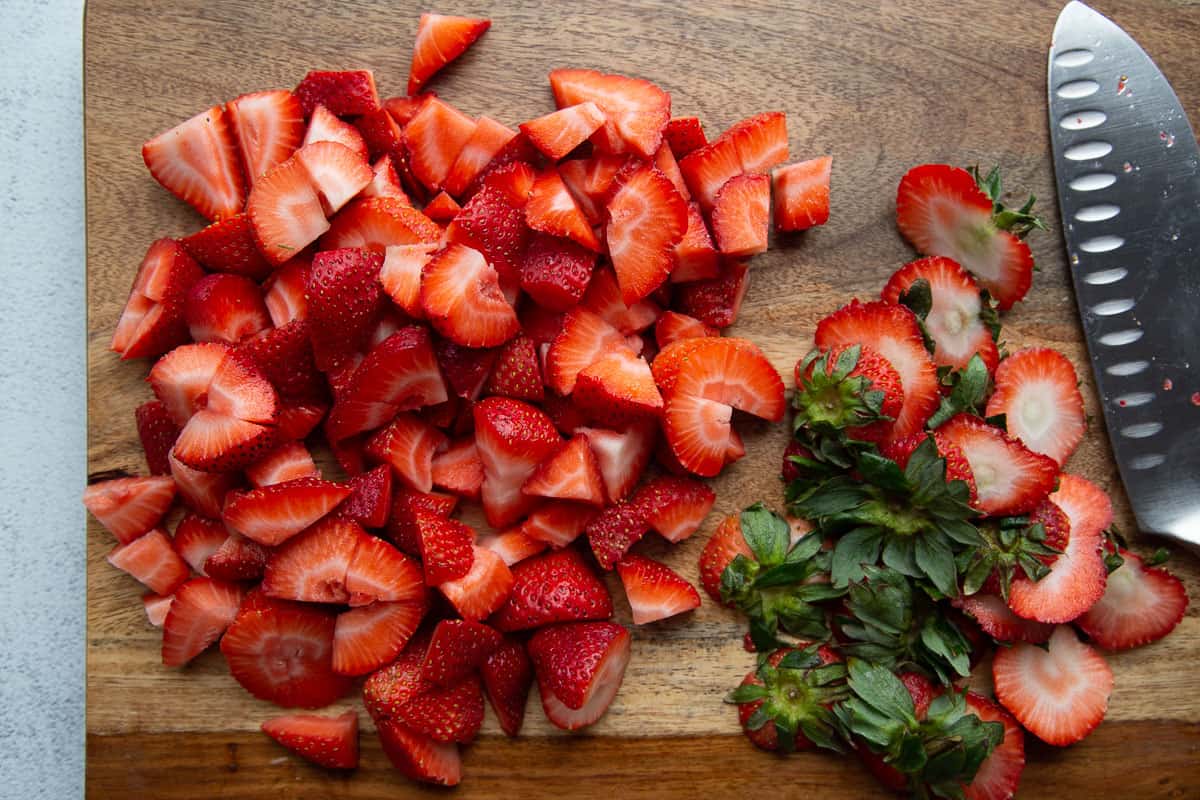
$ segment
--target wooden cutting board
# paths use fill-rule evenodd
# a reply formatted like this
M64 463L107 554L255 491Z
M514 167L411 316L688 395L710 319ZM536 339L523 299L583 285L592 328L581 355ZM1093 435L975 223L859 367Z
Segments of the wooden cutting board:
M676 115L699 114L711 136L754 111L786 110L793 158L833 155L832 221L823 228L779 242L756 260L736 334L756 340L785 375L808 348L816 320L853 296L870 297L912 253L894 230L895 184L908 166L929 161L1004 166L1009 186L1033 189L1052 232L1031 238L1040 270L1031 297L1005 319L1009 348L1049 343L1077 363L1094 429L1069 466L1112 491L1123 530L1134 530L1105 438L1063 262L1045 128L1045 53L1058 8L1042 3L947 0L919 4L802 2L690 3L641 0L603 3L453 3L438 10L493 18L492 30L432 85L440 95L472 115L487 114L513 125L553 108L546 73L559 66L593 67L648 77L671 92ZM203 221L152 181L138 155L141 142L207 106L259 88L294 86L309 68L372 68L383 95L403 93L419 5L394 1L304 2L107 0L88 3L86 15L86 134L88 222L89 479L145 471L131 412L148 397L145 362L122 363L106 348L139 260L152 239L198 230ZM686 618L634 630L634 654L620 693L606 717L584 735L564 736L545 723L534 692L523 738L506 741L490 718L481 739L465 751L464 797L609 796L701 797L716 794L836 797L875 797L879 791L854 761L809 753L781 759L756 751L739 735L733 710L720 701L753 664L741 647L742 622L733 614L708 604ZM362 767L351 776L333 775L288 756L256 730L277 709L253 699L228 677L220 654L211 651L182 671L159 664L159 631L146 624L135 582L105 564L111 537L92 521L88 529L87 787L89 797L370 797L423 792L389 768L373 734L362 735ZM1022 796L1200 797L1200 617L1194 608L1172 636L1160 644L1111 657L1117 680L1106 723L1084 742L1062 751L1031 742ZM1104 2L1101 9L1120 20L1156 58L1188 109L1200 102L1200 7L1190 2ZM759 498L782 505L777 472L786 426L749 426L746 457L717 480L718 505L701 533L672 551L651 542L647 549L694 580L698 555L716 519ZM1200 569L1194 556L1178 553L1172 565L1200 598ZM628 609L614 581L619 620L628 622Z

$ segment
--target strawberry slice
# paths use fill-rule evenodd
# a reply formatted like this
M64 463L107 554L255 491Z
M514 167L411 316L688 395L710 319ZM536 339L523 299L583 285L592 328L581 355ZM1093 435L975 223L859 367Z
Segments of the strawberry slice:
M346 248L318 253L314 259L305 292L315 363L323 372L333 370L348 362L353 353L363 350L381 310L383 301L377 278L382 265L382 255L369 250L356 248Z
M227 354L218 365L207 387L205 405L209 412L231 416L245 421L269 424L274 422L278 413L278 394L253 361L244 354L235 351Z
M164 475L170 473L169 455L181 429L175 422L165 404L158 400L142 403L135 411L135 416L139 439L142 445L149 470L153 475Z
M482 499L488 523L495 528L502 528L520 519L535 505L536 501L520 492L522 486L539 464L557 451L562 440L550 419L540 410L526 403L508 398L490 397L476 403L473 409L476 444L484 469L485 478L482 487Z
M529 228L554 236L567 238L592 251L600 251L600 243L582 211L556 170L551 168L538 175L534 182L529 199L525 206L525 221Z
M351 606L364 606L378 601L422 604L426 598L421 567L412 559L402 553L390 544L378 538L368 536L362 537L347 566L344 582Z
M990 516L1021 514L1033 510L1050 493L1058 476L1058 466L1052 459L1034 452L1000 430L989 425L980 418L965 414L959 414L939 428L939 433L962 450L974 476L978 491L977 508Z
M244 591L237 585L200 576L187 581L176 589L171 606L163 625L162 663L169 667L183 666L220 638L233 621L242 602Z
M1002 361L995 372L995 390L988 402L986 412L988 417L1004 413L1008 431L1030 449L1050 457L1061 466L1077 448L1087 429L1082 397L1078 388L1079 381L1072 363L1058 351L1048 348L1030 348L1013 353Z
M171 475L178 489L180 497L188 508L206 517L215 518L219 517L225 495L232 489L239 485L239 477L233 473L211 473L193 469L180 462L173 453L169 457Z
M609 502L614 503L624 498L633 488L653 456L657 434L657 424L648 420L636 420L618 430L590 427L579 427L576 432L586 435L596 457L603 478Z
M227 103L226 108L241 157L241 162L250 185L276 165L288 159L300 145L305 132L304 113L300 103L292 93L286 90L269 90L242 95Z
M336 509L337 515L350 519L367 528L383 528L389 520L392 504L393 479L390 465L384 464L358 475L351 477L346 485L353 491Z
M985 633L1000 642L1027 642L1038 644L1046 642L1054 630L1054 625L1025 619L1016 615L1000 595L979 593L952 601L955 606L970 615Z
M536 402L541 402L545 396L538 357L532 340L523 334L518 334L504 345L500 351L484 387L486 394Z
M487 116L480 116L473 131L458 154L441 184L444 191L455 197L467 196L468 190L493 160L517 135L516 131Z
M646 624L687 612L699 607L701 601L696 589L688 582L666 566L649 558L631 554L625 556L616 566L631 607L633 623L639 625Z
M150 476L111 479L86 486L83 495L83 505L122 544L128 544L156 526L170 507L176 494L176 484L170 476Z
M964 800L1007 800L1013 797L1018 787L1020 776L1025 764L1024 734L1018 722L1001 707L989 700L972 692L965 695L967 705L971 712L985 722L993 722L1003 724L1003 739L979 766L971 783L963 787Z
M402 126L406 125L429 99L436 96L436 92L421 93L413 96L399 96L386 98L383 102L383 106L398 124Z
M454 684L481 666L488 656L497 650L502 642L502 636L494 629L481 623L467 620L442 620L434 628L421 668L420 675L422 680L436 685L447 686Z
M174 458L194 470L213 472L225 472L238 469L260 460L276 446L277 440L274 428L209 409L205 409L194 414L183 428L172 452Z
M246 199L245 188L230 118L222 106L214 106L145 142L142 147L142 157L153 177L166 189L192 206L210 221L237 214L242 210Z
M318 194L324 214L331 217L372 181L374 176L369 163L363 154L337 142L324 141L313 143L298 150L294 157L303 167L309 178L312 187Z
M212 223L199 231L179 240L179 244L198 262L210 271L231 273L260 281L268 276L272 268L260 252L254 238L253 227L249 218L244 212Z
M665 141L659 148L653 159L654 166L670 181L685 203L691 203L691 196L674 155Z
M510 567L547 549L548 543L529 535L521 528L513 528L501 533L481 536L477 542L477 547L491 551L500 557L504 564Z
M697 149L706 145L708 141L700 121L696 116L671 118L664 129L664 139L677 159L681 159Z
M184 303L188 291L204 274L199 266L175 240L164 238L153 243L141 262L128 298L111 340L110 349L121 354L122 359L158 356L188 341L187 323L184 314Z
M478 675L470 674L450 687L431 686L418 694L403 706L397 719L419 734L426 735L436 742L449 742L468 743L474 740L482 725L484 714L484 704L481 685Z
M605 116L605 124L591 136L592 143L602 152L619 153L630 151L645 159L651 159L661 144L663 130L670 118L671 96L652 83L645 80L581 69L557 69L550 72L549 79L559 109L592 101Z
M288 749L314 764L331 769L356 769L359 762L357 711L348 711L338 717L326 717L311 715L285 715L265 721L261 727L263 732Z
M675 247L676 265L672 271L669 279L673 284L715 278L721 274L720 258L699 207L697 203L688 203L688 226L683 238Z
M594 225L600 225L604 220L604 206L612 192L612 185L617 172L628 162L628 157L623 155L597 154L590 158L563 161L557 165L560 176L589 222Z
M628 176L607 203L608 221L605 231L606 242L625 304L630 305L650 294L664 282L674 266L674 249L682 240L688 228L687 204L669 180L653 166L643 166Z
M699 559L699 570L702 586L714 601L721 605L728 605L723 599L720 592L721 576L728 565L739 555L751 560L755 557L744 539L739 515L731 515L724 518L709 537Z
M462 769L459 751L457 744L437 742L427 736L415 732L400 723L388 720L377 721L377 730L383 750L395 768L407 777L420 782L454 787L460 782Z
M391 662L402 652L426 613L426 605L423 600L413 602L376 602L369 605L353 608L338 614L334 628L331 663L333 671L340 675L354 676L367 674Z
M269 328L271 323L260 287L251 279L234 274L218 273L205 276L193 285L186 296L184 312L191 337L196 342L220 342L236 344Z
M704 212L711 213L717 193L730 180L743 172L734 141L729 130L716 140L695 149L679 160L679 167L693 197L697 201Z
M349 247L363 247L379 253L385 253L387 248L394 245L433 244L441 239L441 230L430 218L401 200L394 198L375 197L356 200L346 207L334 218L328 231L320 240L321 250L330 250Z
M173 596L160 596L152 593L148 593L142 596L143 607L146 613L148 621L152 626L162 628L173 600Z
M303 319L307 316L307 302L305 298L305 289L311 269L311 259L297 258L286 263L273 273L263 285L265 292L265 302L274 325L280 327L292 321Z
M438 587L463 619L477 621L487 618L503 604L510 593L513 581L512 574L501 556L489 549L475 545L470 570L462 577L441 583Z
M568 313L563 322L561 330L554 339L546 355L545 374L547 385L563 396L568 395L574 390L579 373L606 354L618 349L628 349L624 338L620 332L595 313L582 308L576 308Z
M447 222L453 219L461 210L461 206L448 194L443 190L436 195L423 209L424 214L430 219L439 222Z
M328 402L328 394L324 377L317 371L311 342L310 325L306 320L294 320L245 342L238 350L242 354L249 356L253 363L278 392L281 403L297 405L320 405Z
M891 303L898 303L901 296L919 279L929 282L932 298L932 306L924 321L926 330L934 342L933 359L937 365L963 369L973 356L978 354L989 372L993 372L999 359L999 350L991 331L983 318L986 309L977 284L955 261L940 257L929 257L909 263L893 274L881 293L881 299Z
M404 159L404 142L402 128L385 108L379 108L354 119L354 126L362 137L371 158L377 159L385 157L391 158L394 153L398 160ZM376 171L373 164L372 171Z
M996 697L1028 731L1049 744L1063 747L1085 738L1104 718L1113 685L1113 672L1100 654L1079 640L1070 626L1059 625L1044 648L1026 643L1018 643L1008 648L999 648L992 663Z
M461 56L491 25L490 20L428 13L423 13L420 18L413 53L407 87L408 95L416 95L430 78L447 64Z
M303 163L299 161L297 154L276 166L256 181L246 204L246 213L252 224L254 237L260 251L271 265L280 265L294 257L323 234L329 226L319 193ZM345 151L351 157L357 157L349 151Z
M778 112L766 112L743 120L732 126L713 142L696 149L680 160L680 168L684 178L692 193L705 211L712 211L717 193L730 179L743 174L769 174L772 168L787 160L788 148L785 114Z
M452 244L435 256L425 267L421 287L421 298L424 315L439 333L457 343L467 347L492 347L504 343L520 329L516 314L501 290L498 273L479 251L460 244Z
M650 527L672 543L677 543L691 536L699 527L715 503L716 495L707 485L686 477L664 476L655 478L638 489L631 502L644 509Z
M826 156L775 168L771 173L771 187L774 204L774 223L777 231L798 231L825 224L829 220L830 189L832 158Z
M435 586L461 578L469 572L473 563L473 551L474 531L468 526L456 520L421 510L412 511L416 545L423 563L425 582L427 586Z
M350 70L346 71L310 71L293 91L306 116L310 116L317 105L325 105L334 115L343 116L365 114L379 107L380 103L372 72L368 70Z
M517 134L498 152L466 190L467 194L473 197L475 193L484 188L494 189L509 204L515 208L523 210L531 195L537 172L529 162L537 159L536 153L523 134ZM523 213L521 219L523 224Z
M229 581L256 581L262 578L270 552L265 546L232 532L226 539L205 561L203 573L217 579Z
M564 108L521 124L520 129L528 138L532 144L552 160L556 161L567 155L606 123L605 113L593 102L585 102Z
M402 413L397 415L387 427L382 429L369 439L366 446L366 454L377 462L389 463L404 484L422 493L432 491L432 462L435 452L447 443L445 435L412 413Z
M525 222L525 216L521 205L516 205L501 189L494 186L485 186L476 193L447 228L446 241L468 246L482 253L499 274L504 286L514 286L519 282L521 266L530 231Z
M538 506L521 525L519 529L521 533L538 542L556 547L565 547L575 540L598 513L598 509L593 505L563 501L549 501Z
M715 195L711 218L718 248L722 254L735 258L744 258L766 251L770 218L770 180L766 175L746 174L731 178Z
M655 337L660 350L675 341L683 339L719 336L719 332L714 328L693 317L673 311L666 311L659 318L655 325Z
M370 184L361 191L360 196L365 197L387 197L411 204L411 200L405 192L394 164L393 156L388 154L379 157L372 165L373 178Z
M611 570L624 556L631 546L641 539L648 531L650 527L645 508L631 499L609 506L587 524L586 531L589 543L599 565L606 570Z
M346 576L356 548L370 536L355 523L335 517L328 517L292 538L275 550L268 562L261 588L270 597L316 603L348 603L350 595L345 585Z
M435 192L440 189L456 159L471 138L476 126L476 122L453 107L436 97L431 97L405 127L404 132L412 172L425 188Z
M522 490L525 494L551 498L579 501L603 506L605 499L603 480L596 459L585 435L576 435L555 454L541 463L524 483Z
M694 317L713 328L726 328L736 322L745 293L748 288L747 265L743 262L725 262L715 278L692 281L675 287L674 303L676 310Z
M318 104L313 110L302 144L306 146L319 142L335 142L346 147L363 159L369 158L369 151L361 133L355 126L338 118L322 105Z
M572 399L580 409L602 423L619 425L633 418L657 416L663 406L663 399L656 386L650 367L642 357L622 349L602 357L579 373Z
M1075 622L1098 646L1108 650L1123 650L1157 641L1167 635L1178 625L1187 609L1188 599L1183 583L1165 569L1146 566L1142 558L1134 553L1120 548L1119 552L1125 563L1109 574L1103 596Z
M929 164L913 168L901 179L897 195L897 222L901 232L919 250L927 255L949 257L971 272L998 302L1000 310L1006 310L1025 296L1032 282L1033 259L1028 245L1011 232L996 227L993 202L967 171L946 165Z
M125 544L120 544L109 553L106 560L113 566L132 576L152 591L160 595L168 595L175 591L190 575L189 567L172 546L171 538L160 528L156 528Z
M422 271L438 247L435 243L422 242L408 245L393 245L385 247L385 255L379 276L379 280L383 289L397 306L413 319L422 319L424 313L421 305L420 292Z
M733 407L767 420L779 421L784 415L783 383L779 375L759 348L750 341L741 339L705 337L678 342L661 351L655 360L654 377L660 388L672 396L693 396ZM678 359L671 355L673 351L687 354Z
M481 667L481 675L488 698L504 733L511 737L517 737L522 726L529 692L534 678L533 667L522 643L506 636L500 647L488 656Z
M562 622L608 619L613 613L612 600L605 585L576 550L568 548L554 551L522 561L512 568L513 584L508 598L492 619L492 623L499 631L512 632L537 628Z
M436 339L435 344L437 358L449 388L455 396L472 402L478 398L491 374L500 354L497 349L465 347L444 339Z
M447 517L454 511L459 499L452 495L434 493L422 494L402 486L395 494L387 527L387 534L401 550L411 555L420 556L420 535L417 523L417 512L423 512L434 516Z
M596 267L592 274L580 306L598 315L624 335L628 335L640 332L653 324L662 313L660 306L649 298L639 300L628 305L624 302L617 278L612 269L607 266Z
M842 345L867 344L881 354L899 373L904 394L903 405L893 424L889 440L898 440L921 430L940 402L936 367L925 349L916 317L907 308L883 302L862 303L854 301L819 321L814 338L817 347L824 349Z
M544 711L552 723L565 730L576 730L593 723L605 713L619 689L630 655L630 634L623 626L610 622L575 622L539 630L529 641L529 651L538 681Z
M566 311L579 303L589 285L596 262L596 254L571 240L536 232L531 239L520 266L521 287L538 304L554 311Z

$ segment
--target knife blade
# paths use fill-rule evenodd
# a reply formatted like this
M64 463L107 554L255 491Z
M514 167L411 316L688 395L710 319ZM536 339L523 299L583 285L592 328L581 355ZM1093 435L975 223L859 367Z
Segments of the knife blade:
M1114 454L1140 529L1200 545L1200 152L1185 113L1165 77L1138 44L1115 23L1080 2L1070 2L1060 13L1050 49L1048 75L1049 117L1054 166L1069 266L1090 358Z

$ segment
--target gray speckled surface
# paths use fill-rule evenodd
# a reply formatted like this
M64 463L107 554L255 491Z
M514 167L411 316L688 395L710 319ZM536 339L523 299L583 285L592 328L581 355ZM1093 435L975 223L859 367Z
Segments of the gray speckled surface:
M82 3L77 0L0 0L5 45L0 48L0 221L0 391L0 799L69 798L82 796L84 751L84 527L79 495L85 480L85 354L82 102Z

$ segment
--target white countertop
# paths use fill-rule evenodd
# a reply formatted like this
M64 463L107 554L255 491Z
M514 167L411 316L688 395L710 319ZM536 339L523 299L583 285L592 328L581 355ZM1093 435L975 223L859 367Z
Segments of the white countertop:
M84 516L79 496L85 483L85 351L82 57L82 3L77 0L1 0L5 43L0 56L0 269L5 288L0 295L0 662L0 799L67 798L83 795L84 735L85 561Z

